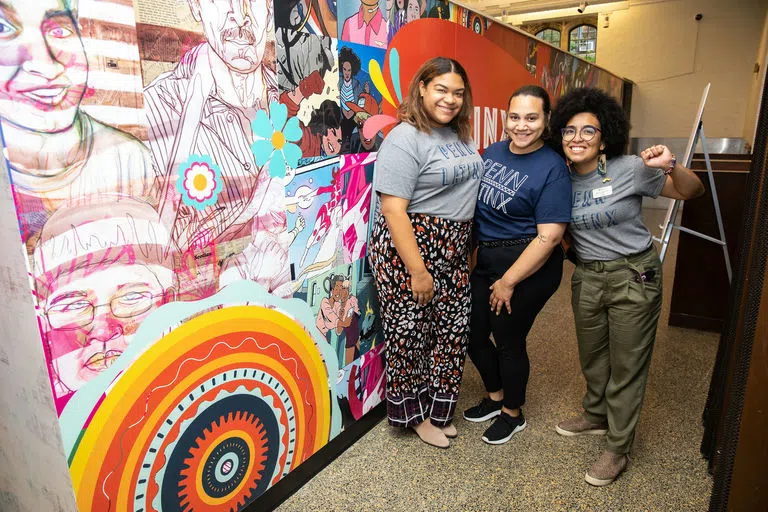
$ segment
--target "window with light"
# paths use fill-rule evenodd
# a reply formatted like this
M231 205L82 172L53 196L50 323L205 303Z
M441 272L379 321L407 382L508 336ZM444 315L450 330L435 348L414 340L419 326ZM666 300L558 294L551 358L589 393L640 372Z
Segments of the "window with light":
M569 43L568 48L570 53L585 59L591 62L595 62L596 58L596 50L597 30L596 26L584 24L573 28L569 33Z

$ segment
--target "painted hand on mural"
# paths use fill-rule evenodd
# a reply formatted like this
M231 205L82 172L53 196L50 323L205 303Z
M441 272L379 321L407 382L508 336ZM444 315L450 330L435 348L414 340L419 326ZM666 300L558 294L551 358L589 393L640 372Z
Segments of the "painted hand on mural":
M321 94L325 86L323 79L319 71L315 70L307 77L300 82L298 88L301 100L297 104L302 100L316 94Z
M280 97L281 103L288 106L289 110L294 113L294 115L298 114L301 103L306 99L316 94L320 94L323 92L325 85L323 78L319 71L313 71L310 75L302 80L294 89L284 92Z
M306 221L303 216L299 214L296 221L295 227L289 231L290 239L287 245L291 245L300 232L306 227Z

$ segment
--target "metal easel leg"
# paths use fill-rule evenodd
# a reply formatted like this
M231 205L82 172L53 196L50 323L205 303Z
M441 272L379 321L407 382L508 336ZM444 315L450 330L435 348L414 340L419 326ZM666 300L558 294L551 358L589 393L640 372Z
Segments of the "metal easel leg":
M679 200L674 200L671 206L671 212L660 240L661 247L659 257L661 262L663 262L667 251L672 231L675 226L675 222L678 214L680 202Z
M668 247L672 232L676 228L680 228L676 224L677 218L682 200L673 200L670 204L661 235L658 240L661 246L660 251L660 261L663 263ZM689 143L691 149L686 151L687 155L682 163L683 166L690 169L692 161L694 149L699 139L700 131L702 124L700 120L692 135L692 139Z
M719 203L713 175L712 167L708 151L702 122L699 127L699 133L706 164L712 197L714 205L721 243L723 250L729 284L732 280L732 271L727 246Z

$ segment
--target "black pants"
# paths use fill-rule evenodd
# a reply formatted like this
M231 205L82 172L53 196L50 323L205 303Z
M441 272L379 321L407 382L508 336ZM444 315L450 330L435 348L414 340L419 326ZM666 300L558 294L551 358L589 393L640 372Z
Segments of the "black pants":
M520 246L491 248L480 247L478 251L477 264L471 275L472 306L468 354L479 372L488 392L504 391L503 405L510 409L517 409L525 403L525 394L530 371L530 365L526 347L526 339L537 315L559 286L562 277L563 255L562 249L558 246L540 269L516 286L511 301L511 315L504 306L499 316L490 310L489 300L491 292L490 286L505 273L527 246ZM489 337L492 332L495 343L495 347Z

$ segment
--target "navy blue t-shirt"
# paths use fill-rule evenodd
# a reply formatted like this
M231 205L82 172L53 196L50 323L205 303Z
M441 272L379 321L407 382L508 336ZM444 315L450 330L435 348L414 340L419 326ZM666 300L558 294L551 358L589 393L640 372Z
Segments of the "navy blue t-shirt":
M571 180L566 164L554 150L545 145L531 153L520 155L512 153L509 149L509 141L504 140L491 145L484 151L484 174L478 196L474 220L478 239L483 241L515 239L536 236L537 232L536 225L547 223L569 223L571 216Z

